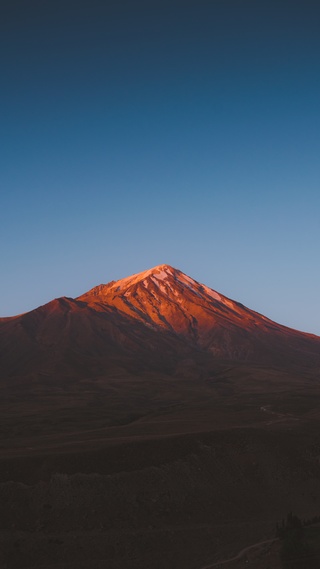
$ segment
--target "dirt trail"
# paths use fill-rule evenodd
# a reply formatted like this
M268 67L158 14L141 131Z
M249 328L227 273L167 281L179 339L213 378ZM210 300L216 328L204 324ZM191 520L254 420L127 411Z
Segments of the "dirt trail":
M273 538L267 540L261 541L246 547L243 549L236 555L234 557L223 560L221 560L212 564L206 565L201 567L200 569L212 569L215 567L219 567L228 563L239 560L241 558L248 552L253 549L267 544L271 544L279 540L277 539L279 538Z
M270 405L266 405L268 406L264 406L260 407L260 411L261 411L274 417L274 419L266 423L266 425L270 425L281 422L288 421L288 420L295 421L299 421L299 419L293 415L289 413L281 413L274 411L270 408Z

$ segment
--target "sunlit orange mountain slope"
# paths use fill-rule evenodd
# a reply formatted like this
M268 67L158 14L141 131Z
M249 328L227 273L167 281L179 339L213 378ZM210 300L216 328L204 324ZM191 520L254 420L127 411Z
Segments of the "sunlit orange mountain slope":
M167 265L160 265L152 269L115 282L95 287L77 299L85 302L95 311L103 311L112 306L135 322L141 322L150 330L168 331L185 340L189 345L210 353L217 357L243 360L264 358L268 355L276 359L288 348L295 348L309 354L311 358L319 355L320 338L299 332L280 325L234 301L198 282L176 269Z
M0 320L1 375L17 375L35 372L76 373L107 373L109 368L116 366L130 368L150 366L174 370L181 360L191 357L198 359L202 356L211 361L225 360L264 363L275 365L320 365L320 338L284 327L251 310L194 280L180 271L167 265L160 265L152 269L118 281L96 287L76 299L64 298L57 299L28 313L19 316Z

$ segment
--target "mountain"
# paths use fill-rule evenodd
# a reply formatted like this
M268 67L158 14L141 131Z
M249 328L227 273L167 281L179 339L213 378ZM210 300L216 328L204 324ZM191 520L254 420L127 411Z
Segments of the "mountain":
M151 368L173 373L189 358L198 365L208 361L253 362L279 366L301 365L310 366L320 365L320 338L284 327L207 287L169 265L160 265L154 268L120 280L97 286L75 299L62 297L30 312L16 317L0 319L0 335L1 376L26 375L32 373L56 373L70 375L107 374L116 368L135 369Z
M236 360L264 359L268 356L277 358L282 351L291 347L298 351L307 352L311 358L319 355L320 338L284 327L234 301L187 276L179 270L165 264L121 280L94 288L77 299L85 302L95 310L99 311L111 306L134 321L142 323L150 329L167 331L185 339L190 345L219 357Z
M75 299L62 297L20 316L0 319L0 566L13 568L97 569L202 568L237 557L238 552L245 551L247 565L253 569L280 568L279 543L273 541L276 524L292 510L302 519L318 519L320 499L319 373L320 367L320 338L286 328L211 289L166 264L138 274L98 286Z

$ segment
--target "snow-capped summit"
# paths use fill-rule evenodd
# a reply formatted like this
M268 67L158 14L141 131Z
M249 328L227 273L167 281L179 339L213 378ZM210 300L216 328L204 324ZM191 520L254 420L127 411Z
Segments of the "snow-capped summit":
M77 299L84 301L96 310L104 310L105 306L112 306L122 313L155 329L159 328L170 331L183 336L203 348L208 348L218 336L223 336L225 344L230 342L230 338L235 333L242 334L250 331L276 331L282 327L261 315L228 298L214 290L196 281L181 271L166 264L162 264L153 268L107 284L97 286ZM212 349L219 351L216 344Z
M55 373L70 376L81 374L109 374L111 369L121 370L125 366L131 369L178 369L181 361L200 361L203 370L208 365L208 370L218 361L264 363L274 366L320 366L320 338L293 330L280 325L217 292L167 264L163 264L120 280L97 286L76 299L62 297L21 316L0 320L2 372L6 377L15 374Z

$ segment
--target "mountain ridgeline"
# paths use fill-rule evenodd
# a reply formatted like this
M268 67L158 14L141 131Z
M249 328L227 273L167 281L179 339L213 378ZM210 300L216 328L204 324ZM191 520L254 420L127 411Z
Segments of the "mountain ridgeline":
M282 326L211 289L168 265L160 265L152 269L120 280L97 286L75 299L63 297L55 300L30 312L15 317L0 319L2 374L6 376L53 372L65 375L74 375L86 373L107 374L110 369L120 368L133 369L158 368L174 374L183 361L191 361L202 367L220 361L253 363L288 368L298 366L314 367L320 365L320 338Z

